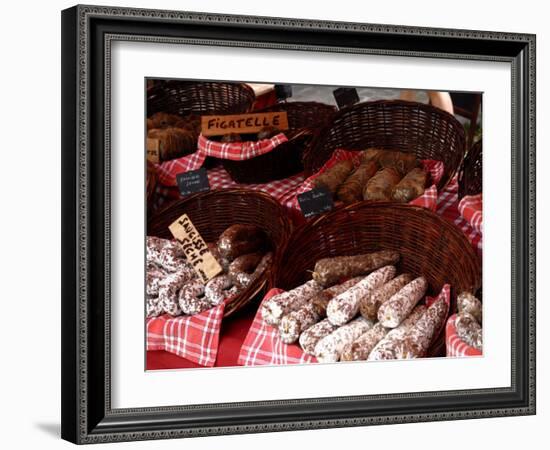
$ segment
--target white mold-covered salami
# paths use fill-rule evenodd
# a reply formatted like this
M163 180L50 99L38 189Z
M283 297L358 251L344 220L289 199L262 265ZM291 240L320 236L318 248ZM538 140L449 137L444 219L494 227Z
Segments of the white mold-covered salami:
M478 350L482 351L482 328L473 315L467 312L461 312L457 314L455 321L455 326L457 334L461 340L470 346Z
M146 308L146 317L150 318L151 317L156 317L164 313L162 306L159 302L158 296L149 296L147 297Z
M326 308L329 301L334 297L344 292L360 281L363 277L356 277L343 283L324 290L316 294L302 307L283 316L279 324L279 334L282 341L288 344L296 342L302 332L312 326L326 316Z
M335 331L321 339L315 346L315 355L320 363L337 362L340 358L341 354L346 345L350 344L360 336L368 331L374 325L372 321L360 317L336 329Z
M427 308L423 305L418 305L413 310L409 316L397 327L389 330L385 337L378 342L369 355L367 360L379 360L396 359L395 354L396 348L398 344L403 338L407 332L423 315Z
M276 295L272 297L262 305L262 319L268 324L274 326L278 326L279 322L283 316L291 311L298 309L306 303L313 295L322 290L322 286L312 280L311 280L293 289Z
M426 311L422 316L407 332L402 340L397 347L395 354L397 359L406 359L419 358L425 356L436 335L437 332L441 330L444 325L447 316L448 308L444 298L440 298L430 305Z
M388 329L384 327L379 323L376 323L372 328L358 338L352 343L347 345L342 352L341 361L357 361L366 360L376 344L386 336Z
M228 295L227 290L232 287L233 283L231 279L228 275L220 275L211 279L206 285L204 289L204 295L211 305L218 305L222 303Z
M158 296L160 283L167 275L166 271L165 271L159 266L153 263L147 263L146 282L146 294L149 296Z
M179 293L179 297L178 299L179 305L184 314L191 315L197 314L212 307L212 305L205 296L205 285L198 279L190 282L183 286Z
M394 266L385 266L372 273L343 293L333 298L329 303L327 307L327 317L334 325L342 325L346 323L356 316L358 312L361 300L372 293L376 289L383 285L395 276L396 270Z
M468 292L463 292L457 296L457 308L459 313L465 312L471 314L481 326L482 322L482 304L475 296Z
M328 319L324 319L302 332L299 338L299 343L303 351L307 354L314 356L315 354L315 347L318 342L325 337L329 335L337 329L337 326L333 325Z
M389 281L379 288L373 291L372 293L361 300L359 309L362 316L371 320L376 320L379 307L388 300L402 288L413 280L412 274L402 274Z
M161 304L164 311L168 314L175 316L181 314L181 311L178 304L178 293L180 289L188 280L188 274L184 272L176 272L167 274L159 283L158 294L160 304Z
M423 297L427 289L427 281L424 277L419 277L406 285L395 294L391 298L381 305L378 311L378 319L383 326L390 328L395 328L408 316L415 306Z

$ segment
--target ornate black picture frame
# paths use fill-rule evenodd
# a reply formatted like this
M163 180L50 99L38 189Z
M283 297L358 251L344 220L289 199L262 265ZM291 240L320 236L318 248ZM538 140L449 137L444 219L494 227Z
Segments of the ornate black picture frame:
M62 12L62 392L62 438L77 443L88 443L245 433L535 414L535 35L524 34L317 21L89 6L76 6ZM404 394L306 399L157 408L115 409L111 408L110 299L110 207L109 198L110 176L110 44L117 40L171 43L181 42L216 45L477 60L509 62L512 68L512 360L511 387L502 388Z

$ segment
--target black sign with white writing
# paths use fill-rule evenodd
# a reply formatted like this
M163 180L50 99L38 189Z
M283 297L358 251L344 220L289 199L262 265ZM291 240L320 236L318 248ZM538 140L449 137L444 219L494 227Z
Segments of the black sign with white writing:
M298 195L298 201L303 215L307 218L333 210L333 203L332 194L325 187L319 187Z
M176 175L176 179L180 193L184 196L194 193L208 191L210 190L210 187L207 175L207 172L205 168L201 168L199 169L181 173Z
M352 105L359 102L359 98L356 88L346 88L342 87L333 91L333 94L337 103L339 109Z

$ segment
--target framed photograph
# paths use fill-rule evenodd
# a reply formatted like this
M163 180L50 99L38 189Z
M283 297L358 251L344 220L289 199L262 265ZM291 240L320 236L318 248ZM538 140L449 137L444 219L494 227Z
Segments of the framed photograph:
M535 414L535 35L89 6L76 6L62 12L62 437L77 444Z

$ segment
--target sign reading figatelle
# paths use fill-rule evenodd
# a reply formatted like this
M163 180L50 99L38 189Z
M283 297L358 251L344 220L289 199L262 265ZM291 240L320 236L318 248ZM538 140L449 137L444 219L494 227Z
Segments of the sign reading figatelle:
M245 134L252 133L256 133L266 127L273 127L282 131L288 129L288 120L286 112L272 112L268 113L256 113L232 115L212 115L202 116L201 121L201 133L205 136L215 136L224 135L232 133Z

